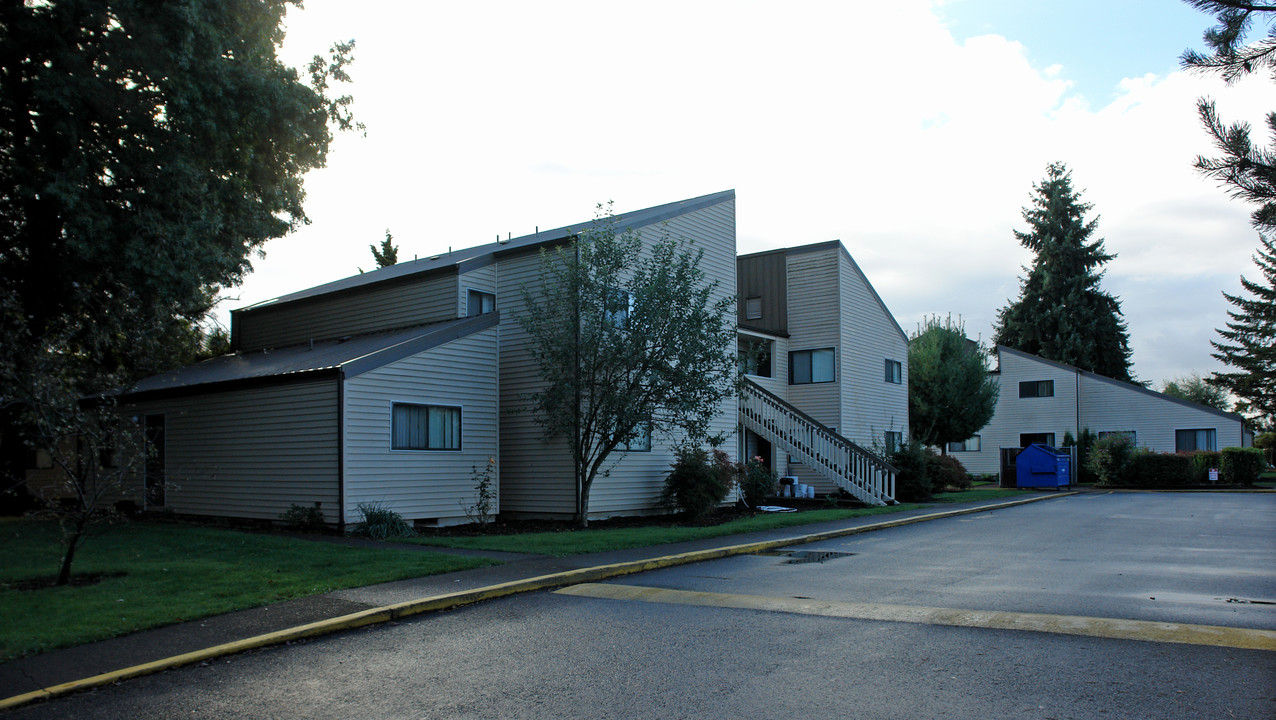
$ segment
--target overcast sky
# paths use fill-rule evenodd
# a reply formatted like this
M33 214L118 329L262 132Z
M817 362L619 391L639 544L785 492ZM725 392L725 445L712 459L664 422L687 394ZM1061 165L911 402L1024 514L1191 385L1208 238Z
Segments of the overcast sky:
M271 243L242 287L231 289L220 313L375 267L369 248L391 230L404 260L591 219L595 205L612 199L620 213L728 189L736 189L740 253L841 239L907 332L929 313L961 315L971 336L989 340L997 310L1014 298L1030 255L1012 235L1048 162L1066 162L1114 259L1108 266L1103 288L1119 297L1129 325L1135 373L1159 389L1163 379L1220 369L1208 346L1229 308L1219 291L1240 292L1239 277L1258 275L1251 258L1259 243L1246 206L1191 169L1194 156L1214 150L1196 118L1196 97L1214 97L1225 120L1247 120L1261 129L1263 114L1276 106L1276 92L1264 76L1232 86L1179 71L1178 54L1200 42L1211 19L1173 0L980 0L861 2L478 2L306 0L305 9L289 11L284 59L299 66L336 40L356 39L355 113L368 127L366 138L345 133L332 146L328 166L307 176L309 227Z

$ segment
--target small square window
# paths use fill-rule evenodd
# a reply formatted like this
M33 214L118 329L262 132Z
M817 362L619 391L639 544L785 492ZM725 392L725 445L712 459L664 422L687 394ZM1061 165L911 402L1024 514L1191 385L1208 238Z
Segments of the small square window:
M1045 397L1054 397L1054 380L1041 380L1039 381L1027 381L1019 383L1019 398Z
M885 359L885 383L902 384L902 362L894 360Z
M495 294L472 289L467 291L467 316L470 317L489 313L495 311Z
M903 433L900 431L885 431L884 436L884 442L887 452L894 452L902 446L903 442Z
M745 307L745 320L751 320L761 319L762 315L762 299L759 297L746 298Z
M638 435L626 442L620 444L619 449L626 452L650 452L652 448L652 426L649 422L641 425L638 430Z

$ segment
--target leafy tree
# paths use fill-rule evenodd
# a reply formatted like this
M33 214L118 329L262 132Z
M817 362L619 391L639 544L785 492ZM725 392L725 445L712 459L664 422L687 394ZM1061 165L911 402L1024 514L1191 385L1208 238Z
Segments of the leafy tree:
M1120 380L1132 381L1128 333L1117 299L1098 288L1104 272L1098 269L1115 257L1105 252L1102 239L1090 241L1099 220L1086 221L1084 216L1093 206L1080 201L1080 193L1072 190L1070 171L1061 163L1049 164L1044 182L1035 185L1032 205L1021 212L1029 227L1028 232L1014 231L1019 243L1036 254L1026 279L1021 280L1020 298L999 311L994 342Z
M910 341L908 351L909 385L909 423L911 436L927 445L938 446L945 455L948 443L964 441L972 436L992 419L1000 389L989 373L988 357L976 343L967 339L961 320L954 322L950 316L942 320L936 315L924 320Z
M354 42L334 45L329 58L314 57L307 82L276 58L287 0L189 0L164 4L124 0L0 3L0 337L0 443L8 482L20 481L25 447L49 436L40 426L93 432L93 414L82 412L78 399L183 362L219 289L240 283L265 242L306 223L302 177L308 170L324 165L332 128L355 129L348 96L330 97L329 83L345 82Z
M704 253L686 240L663 235L644 251L643 241L633 229L620 230L608 211L571 243L542 254L539 287L522 291L527 311L517 319L530 336L531 350L546 385L531 397L539 421L550 436L566 439L574 458L578 523L587 527L590 489L612 455L644 437L681 432L693 443L706 439L711 422L734 392L736 375L735 298L714 299L719 287L699 268Z
M1228 311L1229 320L1225 329L1218 329L1220 340L1210 342L1215 350L1212 356L1235 370L1215 373L1208 381L1214 387L1228 391L1238 399L1236 410L1253 418L1258 428L1276 429L1276 246L1271 238L1261 237L1262 246L1255 258L1263 278L1257 282L1241 277L1242 288L1251 296L1222 294L1237 309Z
M1276 78L1276 2L1260 0L1185 0L1189 5L1216 16L1219 25L1206 31L1203 38L1213 54L1205 55L1189 49L1180 58L1185 68L1207 73L1217 73L1229 84L1254 72L1269 71ZM1198 102L1199 116L1223 155L1217 158L1197 157L1195 165L1202 173L1230 186L1232 195L1259 206L1252 215L1253 224L1261 232L1276 232L1276 111L1267 114L1267 123L1272 136L1272 145L1266 148L1255 146L1251 139L1251 126L1247 123L1226 124L1219 118L1213 100L1202 98ZM1269 24L1266 38L1248 46L1242 43L1256 20Z
M373 245L369 246L375 260L378 268L381 268L397 264L397 259L398 247L392 244L393 238L388 228L385 234L385 238L380 245L380 249Z
M1210 385L1207 380L1196 374L1192 374L1179 378L1171 379L1164 382L1161 392L1167 395L1228 412L1231 406L1226 391L1219 387Z

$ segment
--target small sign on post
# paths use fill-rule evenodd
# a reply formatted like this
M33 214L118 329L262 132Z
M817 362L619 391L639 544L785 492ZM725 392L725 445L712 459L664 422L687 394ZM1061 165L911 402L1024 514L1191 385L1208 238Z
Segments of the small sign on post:
M1209 480L1212 484L1218 482L1219 478L1219 468L1209 468L1208 473Z

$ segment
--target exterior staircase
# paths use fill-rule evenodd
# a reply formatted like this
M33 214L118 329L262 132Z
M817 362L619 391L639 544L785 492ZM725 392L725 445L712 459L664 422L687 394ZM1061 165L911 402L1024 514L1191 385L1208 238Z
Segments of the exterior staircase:
M742 426L760 436L825 477L864 503L876 506L894 504L896 468L877 456L831 430L779 397L746 378L740 394L739 417Z

